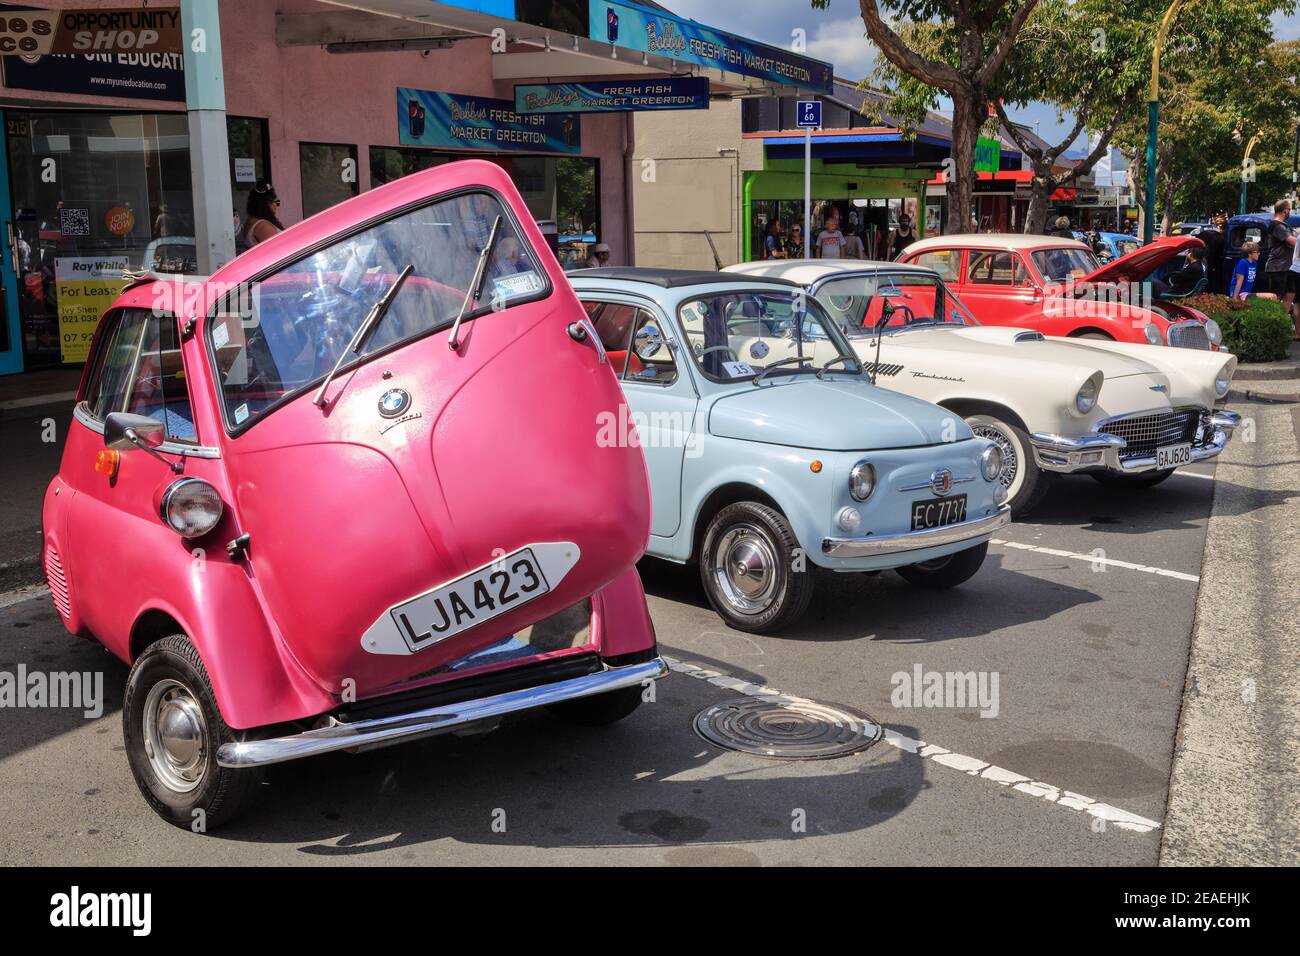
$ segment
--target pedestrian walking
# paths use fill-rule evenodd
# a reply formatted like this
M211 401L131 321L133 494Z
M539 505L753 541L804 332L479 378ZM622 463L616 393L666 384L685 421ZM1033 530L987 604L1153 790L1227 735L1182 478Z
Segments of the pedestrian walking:
M899 215L898 224L890 243L890 260L897 260L905 249L918 238L913 230L910 215L903 213Z
M816 238L814 245L815 254L817 258L832 259L844 258L844 246L845 238L840 228L838 211L832 210L828 215L823 229Z
M860 236L851 231L845 238L843 249L843 257L847 259L856 259L861 260L867 258L864 245Z
M1293 341L1300 341L1300 241L1297 241L1294 246L1291 265L1289 271L1290 306L1293 324Z
M783 231L781 221L778 219L774 219L769 222L762 252L764 259L783 259L787 258L786 250L782 235Z
M786 245L786 258L795 259L804 257L804 241L802 227L801 223L795 222L791 224L789 236Z
M586 268L600 268L608 265L611 253L610 247L606 243L598 242L592 248L591 253L586 261Z
M250 248L272 237L285 228L277 216L281 203L271 183L263 181L256 184L249 196L246 207L246 216L242 236L244 246Z
M1069 218L1062 215L1055 220L1053 226L1047 234L1052 237L1072 239L1073 233Z
M1289 303L1287 296L1290 290L1291 276L1290 267L1296 240L1287 224L1291 209L1289 201L1281 198L1274 206L1274 215L1268 226L1266 237L1264 270L1265 280L1265 290L1282 300Z

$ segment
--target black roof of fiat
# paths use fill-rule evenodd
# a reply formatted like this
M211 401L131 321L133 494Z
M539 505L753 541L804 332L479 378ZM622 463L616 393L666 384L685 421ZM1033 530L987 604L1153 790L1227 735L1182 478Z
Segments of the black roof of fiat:
M724 282L735 282L745 284L767 284L788 287L798 287L798 283L783 278L697 270L629 267L604 267L579 270L570 274L570 278L604 278L640 282L669 289Z

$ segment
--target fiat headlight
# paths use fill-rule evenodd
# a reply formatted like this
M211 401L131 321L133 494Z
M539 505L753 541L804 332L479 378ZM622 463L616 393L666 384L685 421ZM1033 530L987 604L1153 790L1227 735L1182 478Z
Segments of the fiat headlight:
M849 480L849 487L851 495L856 501L866 501L874 491L876 483L876 477L874 467L869 463L864 461L856 464L851 470Z
M861 524L861 517L860 513L857 509L850 507L845 507L839 513L837 517L837 523L842 530L847 533L853 533L857 531Z
M173 530L185 538L196 538L212 530L219 521L223 513L223 504L217 491L209 482L196 478L184 478L174 481L164 492L160 504L160 517Z
M1149 322L1144 326L1144 333L1148 343L1154 345L1160 345L1164 344L1164 337L1160 328L1153 323Z
M1216 346L1221 344L1223 340L1222 330L1217 321L1210 319L1206 320L1205 327L1210 343Z
M1003 454L1001 448L995 444L991 444L981 452L981 466L984 477L988 481L995 481L999 476L1003 467Z
M1087 379L1079 389L1075 397L1075 407L1080 414L1086 414L1093 409L1097 401L1102 378L1100 373L1096 373Z

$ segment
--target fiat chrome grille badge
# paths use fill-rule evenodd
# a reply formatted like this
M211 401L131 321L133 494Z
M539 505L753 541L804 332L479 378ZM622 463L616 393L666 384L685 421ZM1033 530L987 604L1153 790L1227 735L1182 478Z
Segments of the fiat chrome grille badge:
M410 407L411 397L408 392L400 388L393 388L385 392L379 400L378 405L379 413L386 418L395 418L401 415Z
M938 496L946 495L952 489L952 475L950 471L946 469L937 469L930 475L930 483L933 493Z

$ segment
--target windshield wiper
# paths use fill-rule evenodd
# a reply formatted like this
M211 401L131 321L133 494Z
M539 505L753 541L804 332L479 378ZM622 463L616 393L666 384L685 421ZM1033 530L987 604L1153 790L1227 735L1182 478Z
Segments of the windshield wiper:
M856 357L846 356L840 356L830 360L817 371L816 375L819 380L823 378L824 373L830 370L832 366L840 363L857 362ZM846 366L845 372L851 374L847 368ZM860 373L861 367L859 362L859 371Z
M408 264L374 305L361 323L346 349L342 351L333 367L322 383L312 403L323 409L326 405L325 394L329 385L350 353L354 355L359 354L364 348L370 337L388 310L393 300L406 280L414 272L414 265Z
M814 359L810 356L798 356L781 360L766 366L752 379L753 385L758 385L762 378L775 369L795 363L801 363L801 368L792 371L796 372L803 371L802 363L812 363Z
M488 240L480 254L473 279L461 308L452 326L448 344L451 350L458 351L460 343L458 337L459 328L470 307L471 302L476 301L479 297L486 272L486 267L499 236L502 218L499 214L495 219Z

